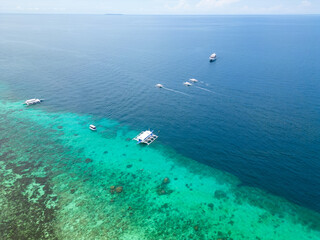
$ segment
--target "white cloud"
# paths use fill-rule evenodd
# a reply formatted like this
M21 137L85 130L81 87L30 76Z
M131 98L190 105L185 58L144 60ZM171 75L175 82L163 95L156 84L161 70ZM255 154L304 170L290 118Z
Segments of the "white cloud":
M296 5L289 5L291 6L285 5L280 5L282 4L277 5L262 7L253 7L246 5L239 9L241 13L246 14L293 14L310 13L312 9L312 4L310 1L306 0L302 0L301 2L296 3Z
M303 0L303 2L302 0L300 6L304 7L308 7L311 6L311 2L307 0Z
M173 6L165 5L165 8L172 11L181 10L185 10L190 9L190 6L186 0L179 0L179 2L175 5Z
M239 0L202 0L195 6L198 8L204 9L213 8L223 7L224 6L229 5L236 2L241 1Z
M265 7L250 7L247 5L246 5L239 9L241 13L248 14L275 14L283 12L287 13L287 9L285 8L281 5L277 5Z

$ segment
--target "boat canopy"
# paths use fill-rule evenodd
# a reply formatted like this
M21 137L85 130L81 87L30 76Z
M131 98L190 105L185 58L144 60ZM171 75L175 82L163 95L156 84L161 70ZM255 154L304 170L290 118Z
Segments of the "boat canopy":
M28 99L30 100L26 100L25 103L26 105L30 105L39 103L42 101L39 99Z
M152 132L148 130L146 131L144 131L140 136L139 134L138 140L142 141L149 137L151 134L152 136Z
M144 143L148 145L150 144L158 138L158 136L154 134L153 135L153 131L147 130L140 133L140 134L136 136L133 140L135 140L139 143Z

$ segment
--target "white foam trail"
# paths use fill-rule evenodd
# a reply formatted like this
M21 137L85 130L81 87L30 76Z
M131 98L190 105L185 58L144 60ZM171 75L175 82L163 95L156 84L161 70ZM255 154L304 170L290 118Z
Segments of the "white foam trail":
M205 85L208 86L209 86L209 84L202 81L200 81L200 83Z
M174 92L179 93L185 95L190 96L190 95L176 90L164 87L162 87L163 89Z
M217 93L205 88L200 87L196 86L195 87L203 90L214 94L218 94Z

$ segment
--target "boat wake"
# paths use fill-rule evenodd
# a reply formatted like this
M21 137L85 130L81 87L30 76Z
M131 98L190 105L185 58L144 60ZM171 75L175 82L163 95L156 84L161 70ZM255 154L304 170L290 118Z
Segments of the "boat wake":
M182 95L190 96L190 95L176 90L164 87L162 87L163 89L177 93L184 94Z
M213 94L219 94L215 92L208 89L196 86L195 87L205 91L209 92Z

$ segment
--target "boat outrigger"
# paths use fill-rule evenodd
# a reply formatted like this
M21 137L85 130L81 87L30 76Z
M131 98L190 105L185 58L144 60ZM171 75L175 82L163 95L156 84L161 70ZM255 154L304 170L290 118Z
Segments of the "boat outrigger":
M143 143L149 145L153 142L159 137L152 132L154 131L147 130L145 131L143 131L134 138L135 139L132 139L137 141L137 144Z
M26 106L33 105L39 103L40 103L44 100L36 99L28 99L30 100L26 100L24 104L28 105Z
M89 128L90 130L95 131L96 131L96 126L92 125L90 125Z

